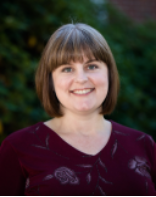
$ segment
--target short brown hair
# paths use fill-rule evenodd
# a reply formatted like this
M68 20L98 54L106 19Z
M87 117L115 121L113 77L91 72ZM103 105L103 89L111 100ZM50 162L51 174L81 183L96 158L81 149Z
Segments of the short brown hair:
M89 60L94 56L96 60L104 62L107 64L109 76L109 87L107 96L102 104L102 109L100 113L104 115L109 114L114 110L117 101L117 97L119 88L119 79L116 64L111 51L106 41L102 35L96 30L88 25L80 23L75 24L67 24L62 26L53 33L44 49L39 65L37 69L35 78L36 90L39 98L46 112L52 117L59 117L63 116L60 108L60 104L57 98L53 88L52 76L52 72L58 67L63 64L67 64L71 61L83 61L84 54Z

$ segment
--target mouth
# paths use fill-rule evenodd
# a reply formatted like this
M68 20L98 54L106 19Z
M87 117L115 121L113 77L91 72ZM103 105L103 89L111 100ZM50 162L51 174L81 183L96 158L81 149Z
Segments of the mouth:
M70 91L73 93L79 95L85 95L90 93L96 88L85 88L87 89L82 89Z

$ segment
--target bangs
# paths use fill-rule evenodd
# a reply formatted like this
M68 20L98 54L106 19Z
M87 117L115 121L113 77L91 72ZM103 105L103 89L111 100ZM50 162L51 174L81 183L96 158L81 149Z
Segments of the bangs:
M89 59L93 59L100 60L105 62L107 61L106 56L107 58L106 52L102 46L101 48L100 40L96 39L95 34L94 36L86 30L72 29L70 33L65 31L60 32L60 34L56 40L53 46L53 51L50 56L51 61L50 62L51 67L50 70L52 71L61 65L70 63L71 61L75 62L80 61L78 62L83 62L84 58L84 56L88 58Z

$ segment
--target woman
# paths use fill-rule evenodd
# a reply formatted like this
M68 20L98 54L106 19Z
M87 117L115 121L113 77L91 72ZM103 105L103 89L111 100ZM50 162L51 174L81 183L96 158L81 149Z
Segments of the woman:
M83 24L68 24L59 28L51 37L44 50L36 75L36 85L37 93L47 113L54 118L46 122L40 122L34 125L16 132L7 137L2 143L0 153L0 195L113 195L156 195L155 187L156 179L155 143L149 135L126 127L112 121L106 120L103 116L112 112L116 104L119 84L117 68L110 49L106 41L99 32L87 25Z

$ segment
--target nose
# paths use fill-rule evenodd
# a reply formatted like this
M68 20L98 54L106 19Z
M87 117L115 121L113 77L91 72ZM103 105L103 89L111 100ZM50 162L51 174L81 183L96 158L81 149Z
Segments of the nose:
M83 83L87 82L88 78L87 75L84 70L80 70L82 71L78 71L75 76L75 82L78 83Z

